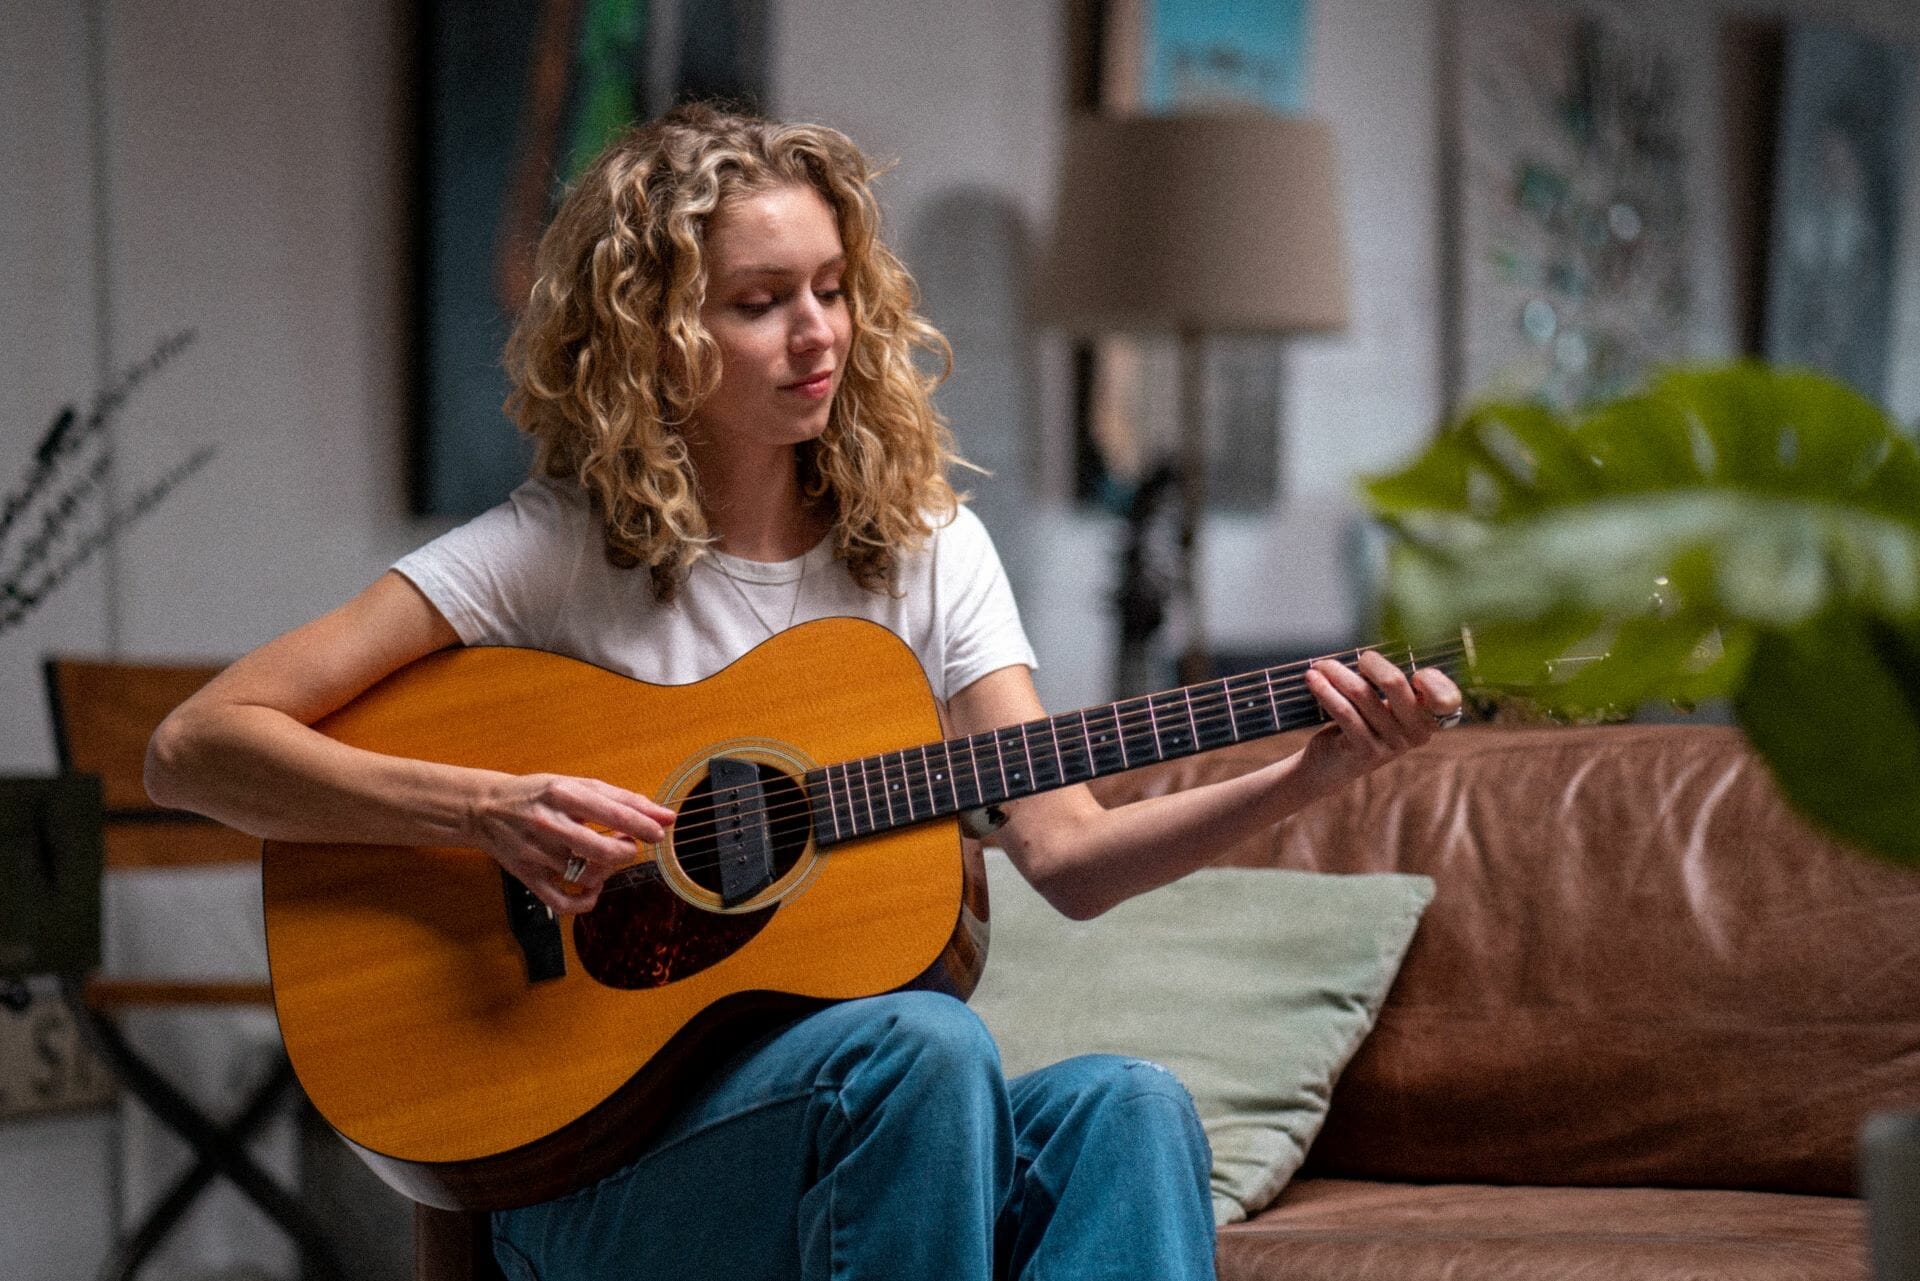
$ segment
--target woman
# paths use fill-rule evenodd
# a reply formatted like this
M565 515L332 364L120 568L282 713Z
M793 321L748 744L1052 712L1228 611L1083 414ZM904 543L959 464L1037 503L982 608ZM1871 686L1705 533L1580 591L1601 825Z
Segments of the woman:
M537 284L509 348L513 416L539 443L537 474L501 506L407 557L353 601L244 657L176 712L153 739L148 771L152 796L275 840L473 846L487 851L558 913L584 912L641 841L660 841L674 814L652 799L592 778L510 775L375 755L335 743L306 727L405 663L452 644L511 644L559 651L656 684L697 681L797 621L844 613L881 621L914 647L956 735L1044 716L1029 675L1034 662L991 540L944 479L953 457L915 352L947 356L944 340L912 311L911 280L881 241L867 162L840 133L686 108L613 144L567 197L540 246ZM1121 1059L1083 1058L1007 1083L979 1021L951 998L914 992L845 1003L773 1029L696 1091L639 1160L592 1188L495 1218L496 1252L509 1277L1203 1277L1213 1273L1207 1149L1187 1095L1167 1073ZM1327 663L1307 683L1334 723L1294 757L1242 778L1107 811L1081 786L1015 801L1000 837L1016 867L1065 914L1082 919L1206 864L1213 852L1426 739L1459 695L1437 671L1409 679L1374 654L1351 669Z

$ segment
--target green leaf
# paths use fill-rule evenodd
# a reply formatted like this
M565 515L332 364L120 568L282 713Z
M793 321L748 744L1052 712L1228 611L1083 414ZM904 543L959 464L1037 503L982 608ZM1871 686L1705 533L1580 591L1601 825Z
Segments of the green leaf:
M1905 632L1836 612L1789 634L1765 634L1758 639L1746 682L1734 702L1741 726L1770 765L1788 801L1831 833L1902 863L1920 867L1920 687L1920 632Z
M1688 702L1731 692L1791 798L1833 828L1894 857L1911 858L1920 833L1913 809L1920 801L1920 514L1920 453L1883 412L1845 386L1818 374L1745 365L1667 371L1642 392L1566 417L1537 405L1497 404L1477 407L1404 470L1369 481L1364 492L1398 540L1388 568L1383 616L1409 637L1473 628L1483 682L1572 714L1659 697ZM1862 802L1854 780L1865 776L1910 798ZM1802 731L1795 731L1770 686L1793 692ZM1605 658L1579 665L1556 661L1597 648Z
M1714 655L1702 649L1717 630L1712 619L1695 613L1675 618L1643 618L1626 621L1614 628L1602 656L1589 663L1572 666L1568 679L1554 688L1553 703L1583 707L1617 706L1631 708L1646 701L1676 699L1685 681L1685 701L1696 702L1704 697L1732 693L1731 686L1710 684L1703 679Z

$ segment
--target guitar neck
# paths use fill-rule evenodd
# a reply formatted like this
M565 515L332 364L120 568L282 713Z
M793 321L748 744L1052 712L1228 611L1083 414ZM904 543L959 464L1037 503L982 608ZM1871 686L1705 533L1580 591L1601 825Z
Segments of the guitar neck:
M962 813L1026 796L1325 722L1327 718L1304 683L1308 662L1295 662L937 742L816 768L805 775L816 842L825 846ZM1427 666L1448 669L1463 653L1458 643L1426 657L1405 649L1403 665L1408 672Z

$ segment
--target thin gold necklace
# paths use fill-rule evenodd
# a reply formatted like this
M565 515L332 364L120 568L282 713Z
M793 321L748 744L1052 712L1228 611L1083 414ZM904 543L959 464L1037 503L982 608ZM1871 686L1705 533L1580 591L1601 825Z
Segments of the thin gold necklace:
M707 558L709 564L727 580L750 612L766 631L769 638L778 634L745 591L740 579L722 564L717 553ZM794 591L785 628L791 628L797 615L797 611L809 565L803 555L800 573L796 578Z

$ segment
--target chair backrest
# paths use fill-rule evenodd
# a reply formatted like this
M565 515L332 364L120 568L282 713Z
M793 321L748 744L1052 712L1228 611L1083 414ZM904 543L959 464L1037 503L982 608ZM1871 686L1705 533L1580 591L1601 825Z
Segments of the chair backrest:
M260 851L259 840L202 816L156 806L143 787L144 762L148 741L164 717L221 670L218 664L109 661L56 656L46 659L44 671L62 771L97 775L101 781L101 818L105 870L160 870L257 861ZM93 975L86 982L87 1002L97 1007L271 1004L271 990L267 982L246 980L180 980Z
M109 661L56 656L45 660L45 676L62 770L101 776L106 867L110 868L155 867L254 861L260 852L258 840L197 815L156 806L142 783L147 742L162 719L221 670L218 664Z

